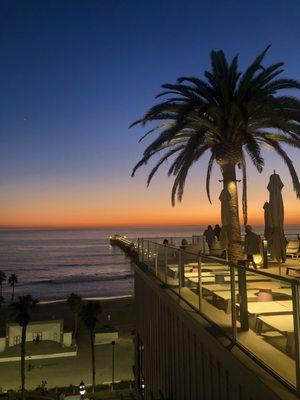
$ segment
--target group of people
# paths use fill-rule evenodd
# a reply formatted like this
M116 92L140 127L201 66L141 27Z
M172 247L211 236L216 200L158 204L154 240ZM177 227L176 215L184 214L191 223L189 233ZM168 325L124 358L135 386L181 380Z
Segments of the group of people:
M246 255L248 262L252 263L253 267L256 268L256 266L253 255L261 253L260 244L261 246L261 240L260 236L255 233L250 225L246 225L245 228L244 251ZM203 234L204 235L209 248L211 250L216 240L220 240L221 231L222 229L219 224L216 224L214 228L210 225L206 229Z
M216 224L214 228L213 229L211 225L208 225L207 229L204 231L203 235L204 235L209 248L210 249L211 249L216 240L220 240L221 229L222 229L219 224Z
M250 225L246 225L245 228L244 251L246 255L247 261L255 268L257 267L254 260L254 255L261 253L261 240L260 236L255 233ZM214 228L209 224L203 234L205 239L210 251L212 249L216 241L220 241L221 231L222 229L219 224L216 224ZM186 239L183 239L180 248L184 250L189 244ZM168 239L164 239L163 244L168 246L169 242Z

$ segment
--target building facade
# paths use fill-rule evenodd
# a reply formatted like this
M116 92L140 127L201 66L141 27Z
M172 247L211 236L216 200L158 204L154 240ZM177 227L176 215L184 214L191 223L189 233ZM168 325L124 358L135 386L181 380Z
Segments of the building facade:
M141 398L147 400L211 400L265 400L294 399L298 398L293 392L262 368L237 347L231 345L230 341L211 325L185 302L177 296L165 285L148 271L143 265L138 263L135 270L135 297L136 319L135 354L135 375L138 393Z

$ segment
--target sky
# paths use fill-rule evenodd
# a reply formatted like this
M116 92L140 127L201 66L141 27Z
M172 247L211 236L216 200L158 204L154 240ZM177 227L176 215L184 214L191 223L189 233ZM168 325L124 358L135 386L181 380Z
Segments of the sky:
M285 76L300 79L300 55L299 48L300 26L300 2L289 0L283 2L264 0L243 1L113 0L43 0L27 1L2 0L0 4L0 90L0 227L13 227L147 225L191 225L217 223L220 219L220 206L218 198L221 188L219 169L215 166L212 179L212 205L208 202L205 192L205 176L208 157L204 157L190 172L182 203L173 208L170 201L171 179L166 176L167 165L147 189L146 178L152 164L138 172L135 178L130 177L131 170L141 156L145 144L137 143L143 128L128 129L129 125L154 104L162 83L171 82L183 75L202 76L204 70L209 67L209 54L212 49L223 49L230 58L239 52L241 69L247 66L268 44L272 45L266 62L285 61ZM255 224L263 223L263 204L268 198L267 183L273 170L279 173L284 183L285 220L287 224L300 224L299 200L295 196L287 169L279 158L270 152L264 152L266 164L263 174L258 174L251 166L248 173L249 183L249 223ZM296 169L300 173L299 152L288 150Z

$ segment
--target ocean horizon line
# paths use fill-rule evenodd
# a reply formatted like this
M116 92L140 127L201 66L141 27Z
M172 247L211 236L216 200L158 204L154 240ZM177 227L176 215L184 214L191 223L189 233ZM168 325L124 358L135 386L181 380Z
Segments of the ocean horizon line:
M221 222L211 222L210 224L206 223L184 224L155 224L151 225L147 224L143 225L112 225L98 226L92 225L80 226L76 225L56 226L0 226L0 231L11 230L58 230L103 230L116 228L121 229L137 229L135 228L141 229L164 228L194 228L205 227L208 225L214 225ZM283 225L286 227L295 227L300 226L300 221L296 223L287 223ZM265 223L252 223L251 225L255 227L263 227ZM244 226L241 224L241 228Z

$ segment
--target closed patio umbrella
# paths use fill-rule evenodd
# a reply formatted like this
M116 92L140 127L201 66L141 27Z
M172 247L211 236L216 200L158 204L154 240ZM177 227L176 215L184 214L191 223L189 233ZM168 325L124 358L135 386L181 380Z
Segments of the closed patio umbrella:
M228 244L230 232L229 231L230 208L229 202L230 200L230 194L227 189L223 189L219 197L219 199L221 202L221 214L222 228L220 234L220 244L222 249L228 249Z
M285 261L286 257L286 241L284 233L284 208L282 196L281 192L284 185L281 180L279 175L274 172L270 177L270 180L268 185L269 195L269 206L270 220L272 229L270 235L270 246L269 246L271 257L279 262Z
M264 207L263 205L264 213L264 220L265 224L264 233L264 237L268 240L269 240L272 232L272 227L270 211L270 206L268 202L265 202Z

